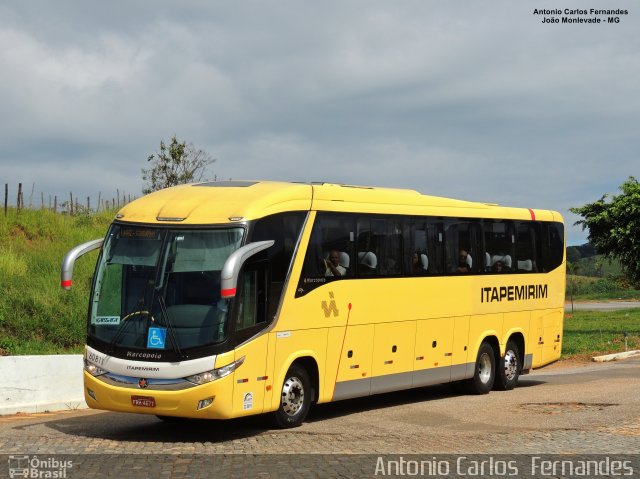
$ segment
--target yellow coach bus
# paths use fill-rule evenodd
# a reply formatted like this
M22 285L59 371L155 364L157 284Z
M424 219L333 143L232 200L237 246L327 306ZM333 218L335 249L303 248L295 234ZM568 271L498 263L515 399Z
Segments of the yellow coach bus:
M178 417L223 419L270 412L280 427L293 427L302 423L312 403L320 403L460 380L473 394L512 389L522 374L560 358L565 285L564 229L562 217L553 211L504 207L428 196L413 191L326 184L229 181L178 186L144 196L121 209L104 238L84 244L68 252L62 263L62 287L71 288L74 260L88 251L101 247L90 297L84 379L86 401L91 408L151 414L167 419Z

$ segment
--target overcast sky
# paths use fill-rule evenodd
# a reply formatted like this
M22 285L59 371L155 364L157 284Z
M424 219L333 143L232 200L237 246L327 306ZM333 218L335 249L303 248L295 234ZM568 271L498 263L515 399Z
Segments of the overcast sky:
M411 188L427 194L531 208L556 209L566 216L569 244L581 244L586 237L567 210L615 192L628 175L640 176L640 4L626 0L456 1L201 1L170 2L28 1L0 5L0 183L9 183L12 202L19 182L23 182L27 198L35 182L34 204L40 204L40 191L47 196L112 197L117 191L140 195L146 157L174 135L217 157L208 177L332 182ZM579 8L628 8L619 24L543 24L533 8Z

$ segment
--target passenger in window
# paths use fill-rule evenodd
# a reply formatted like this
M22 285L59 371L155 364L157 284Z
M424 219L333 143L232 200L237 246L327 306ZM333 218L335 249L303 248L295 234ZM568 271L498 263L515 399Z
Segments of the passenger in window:
M378 264L376 254L370 251L362 251L358 253L358 274L361 276L373 276L377 274L377 268Z
M459 264L456 268L455 272L458 273L462 274L466 274L470 273L470 269L467 263L459 263Z
M346 268L340 264L340 253L336 250L331 250L329 254L329 259L324 261L326 266L325 277L340 277L345 276L346 272Z
M427 265L425 264L427 260L427 256L423 254L421 254L419 250L414 252L412 256L412 274L417 275L422 275L427 273Z
M412 256L412 273L415 274L419 274L420 272L421 267L419 257L419 252L414 252Z
M469 257L467 250L461 249L459 255L458 264L455 270L456 273L466 274L471 272Z
M504 273L508 271L508 270L505 264L501 261L496 261L492 268L492 272L497 273Z

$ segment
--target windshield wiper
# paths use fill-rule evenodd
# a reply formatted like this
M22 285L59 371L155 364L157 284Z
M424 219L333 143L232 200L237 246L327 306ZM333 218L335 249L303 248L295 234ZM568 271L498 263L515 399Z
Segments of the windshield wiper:
M164 318L171 337L173 349L180 358L181 359L185 359L189 357L182 352L177 339L177 335L175 329L167 311L166 304L164 298L161 294L157 294L158 302L160 306L161 313Z
M109 344L111 355L115 352L116 341L119 340L126 328L129 318L139 315L145 315L149 317L153 320L152 312L143 309L149 286L153 284L153 281L148 280L145 286L142 297L138 301L129 313L123 316L115 333Z
M110 348L110 352L112 355L115 351L115 347L117 342L120 338L124 332L128 323L129 318L138 315L151 315L150 311L143 310L144 304L144 296L138 300L137 305L132 308L131 312L123 316L117 329L109 344Z

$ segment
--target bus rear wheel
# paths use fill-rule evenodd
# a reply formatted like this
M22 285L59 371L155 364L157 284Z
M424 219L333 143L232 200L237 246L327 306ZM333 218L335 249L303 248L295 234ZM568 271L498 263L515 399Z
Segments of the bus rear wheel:
M300 426L306 417L310 407L311 401L311 389L310 380L308 374L304 368L295 364L289 368L282 386L280 405L278 409L274 414L274 419L277 426L281 428L291 428Z
M489 343L483 342L480 347L478 353L475 366L474 376L466 381L466 387L469 393L476 394L486 394L490 392L493 387L495 380L495 356L493 348Z
M495 388L499 390L512 390L517 384L522 367L518 346L514 341L510 340L507 343L505 350L505 356L500 359L500 365L498 369L498 373L496 379Z

